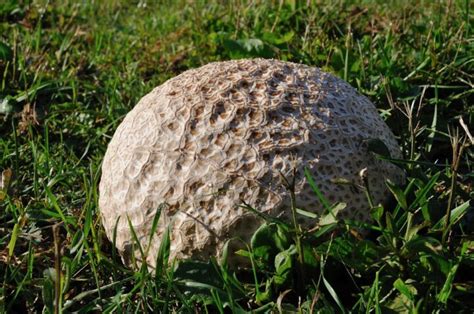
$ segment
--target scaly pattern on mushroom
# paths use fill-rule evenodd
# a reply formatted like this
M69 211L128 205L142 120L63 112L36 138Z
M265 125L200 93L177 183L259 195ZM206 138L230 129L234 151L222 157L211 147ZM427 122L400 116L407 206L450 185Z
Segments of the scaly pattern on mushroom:
M288 192L282 184L281 175L291 178L296 168L295 189L298 207L321 214L323 208L308 184L303 172L306 167L329 202L345 202L348 206L341 212L342 217L365 221L369 220L369 206L363 192L356 186L363 186L359 172L366 167L371 193L376 203L382 202L388 197L385 179L400 183L405 177L398 167L376 158L367 150L367 140L378 139L384 142L393 157L400 158L400 151L394 136L371 102L342 80L317 68L274 60L252 59L212 63L183 73L169 80L145 96L121 123L109 145L103 162L99 204L104 227L108 236L112 240L116 228L115 243L127 264L133 255L141 260L130 229L131 224L143 248L148 251L147 262L153 268L162 233L170 226L171 244L171 258L192 258L205 259L218 255L227 239L237 237L247 240L262 221L253 213L240 206L244 202L264 213L284 219L291 217ZM151 226L156 210L164 203L156 234L150 235ZM307 228L317 221L301 216L298 222ZM351 182L342 185L337 181Z

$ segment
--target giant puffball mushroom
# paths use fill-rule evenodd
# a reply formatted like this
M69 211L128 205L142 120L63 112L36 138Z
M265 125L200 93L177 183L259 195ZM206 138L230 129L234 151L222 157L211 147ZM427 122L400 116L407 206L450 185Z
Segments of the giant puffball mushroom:
M189 70L171 79L144 96L118 127L109 145L103 162L99 205L105 230L109 238L114 242L126 263L130 262L132 256L142 259L134 239L138 238L147 258L148 265L154 267L162 235L169 226L171 241L170 257L180 259L188 258L207 259L212 255L218 256L227 239L238 237L247 240L263 221L256 214L240 206L245 203L268 215L290 220L291 214L289 193L282 183L282 176L290 179L296 169L295 190L298 207L321 214L323 207L307 182L303 169L308 169L322 193L331 203L344 202L348 206L341 212L341 217L365 221L369 220L369 205L362 189L364 184L359 173L365 167L370 193L376 203L383 202L388 196L385 180L401 183L404 175L399 168L374 156L368 149L367 142L373 139L382 140L394 158L400 158L399 148L392 132L380 117L374 105L347 83L315 67L274 60L252 59L211 63L197 69ZM163 203L162 210L155 234L151 235L152 223L157 210ZM297 220L302 226L310 227L317 221L302 216Z

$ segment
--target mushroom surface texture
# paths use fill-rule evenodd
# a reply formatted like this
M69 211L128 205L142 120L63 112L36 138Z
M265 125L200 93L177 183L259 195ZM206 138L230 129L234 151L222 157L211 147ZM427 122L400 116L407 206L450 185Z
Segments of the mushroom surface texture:
M115 243L126 264L130 264L133 256L141 263L141 254L133 239L137 238L146 254L147 263L153 269L163 233L169 228L171 244L170 257L179 259L192 258L205 260L211 256L218 256L227 240L236 236L248 242L253 232L262 224L262 219L241 205L245 203L266 214L291 221L290 194L282 183L282 178L295 179L294 189L298 208L321 214L325 210L308 183L304 173L306 168L329 203L343 202L348 205L340 213L340 217L365 221L369 220L369 205L363 189L364 183L360 173L363 168L374 203L385 202L389 193L384 180L402 183L404 179L403 171L390 163L377 158L368 148L368 142L375 139L383 142L393 158L400 158L401 154L394 135L379 115L374 105L343 80L310 66L274 60L250 59L212 63L183 73L171 79L144 96L118 127L109 145L103 161L99 204L103 224L108 237ZM316 224L317 220L299 216L298 223L308 228ZM162 211L157 227L151 235L153 221L159 207Z

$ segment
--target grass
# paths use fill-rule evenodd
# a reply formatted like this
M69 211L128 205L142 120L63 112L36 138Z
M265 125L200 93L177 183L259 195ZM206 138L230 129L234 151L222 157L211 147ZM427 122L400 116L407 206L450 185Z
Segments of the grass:
M470 1L431 2L377 1L318 1L307 7L306 1L254 2L241 1L226 5L216 1L189 3L170 1L4 1L0 8L0 208L0 307L2 312L169 312L242 312L251 310L265 312L470 312L474 306L474 260L472 139L468 134L474 118L473 93L474 59L473 8ZM248 57L270 57L317 66L342 78L371 99L398 138L405 158L394 161L407 171L407 183L401 187L388 184L395 197L391 206L366 205L375 220L366 225L325 216L318 230L307 232L281 222L268 222L256 232L248 249L238 252L250 260L254 269L235 273L224 262L213 260L207 263L191 261L172 267L164 267L155 275L148 274L144 268L134 271L124 268L112 244L105 237L98 214L97 195L101 161L110 137L126 113L153 87L184 71L212 61ZM163 241L160 262L166 266L167 242ZM362 239L354 227L366 228L370 235ZM336 212L344 205L336 203L332 209Z

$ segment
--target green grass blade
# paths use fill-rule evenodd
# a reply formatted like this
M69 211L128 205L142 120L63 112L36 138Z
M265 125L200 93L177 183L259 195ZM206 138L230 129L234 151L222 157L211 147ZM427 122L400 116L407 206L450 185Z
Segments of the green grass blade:
M320 190L315 183L312 177L312 175L307 168L305 168L304 173L307 180L313 191L316 195L321 203L325 209L325 210L330 211L331 207L329 203Z

